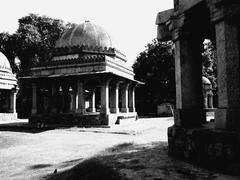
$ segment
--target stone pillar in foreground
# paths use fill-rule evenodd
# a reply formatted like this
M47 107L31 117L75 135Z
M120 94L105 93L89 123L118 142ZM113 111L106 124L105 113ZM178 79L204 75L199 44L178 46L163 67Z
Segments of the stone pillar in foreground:
M239 49L240 51L239 40L239 25L232 21L222 20L224 21L219 21L215 24L216 36L217 61L217 65L218 95L218 108L216 111L215 116L216 128L221 128L233 130L240 130L240 69L240 56Z
M199 126L206 121L206 116L203 107L202 81L202 60L201 51L202 53L203 40L194 32L191 33L191 30L180 30L176 30L174 35L175 45L175 67L176 89L176 109L174 113L174 117L175 125L178 126L190 127L193 126Z
M84 87L84 83L80 81L78 81L77 84L77 98L76 96L78 107L77 112L81 113L79 114L84 114L86 112L85 107L85 94Z
M37 114L37 87L36 83L32 83L32 107L31 114L33 115Z

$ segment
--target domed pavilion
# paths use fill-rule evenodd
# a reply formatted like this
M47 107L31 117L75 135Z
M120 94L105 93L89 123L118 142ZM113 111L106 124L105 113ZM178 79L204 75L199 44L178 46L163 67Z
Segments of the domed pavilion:
M10 64L8 60L4 54L0 52L0 121L15 119L17 118L16 111L16 98L17 82L16 77L12 72L12 70Z
M62 37L57 41L51 61L40 63L31 68L32 76L23 78L32 84L32 114L30 119L30 123L36 123L40 122L47 123L62 123L82 125L111 125L119 123L128 119L136 120L137 114L135 108L135 88L140 82L134 80L134 76L133 69L127 65L127 61L126 56L115 48L109 35L103 28L88 21L81 24L75 25L70 29L63 33Z

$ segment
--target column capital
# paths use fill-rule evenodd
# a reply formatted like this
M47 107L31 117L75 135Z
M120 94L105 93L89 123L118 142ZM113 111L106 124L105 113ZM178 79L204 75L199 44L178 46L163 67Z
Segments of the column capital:
M124 82L123 85L124 88L128 89L130 87L131 83L129 82Z
M107 84L107 87L110 83L112 79L113 78L109 78L107 79L102 81L100 85L101 86L106 86Z

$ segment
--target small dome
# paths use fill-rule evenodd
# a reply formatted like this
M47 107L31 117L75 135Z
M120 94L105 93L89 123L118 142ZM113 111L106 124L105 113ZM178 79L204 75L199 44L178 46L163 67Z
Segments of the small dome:
M62 36L56 43L56 48L66 47L79 46L86 45L84 46L101 47L108 47L106 48L112 47L112 43L111 39L109 35L103 28L88 21L83 22L85 23L79 25L75 25L70 29L65 31Z
M209 79L203 76L202 77L202 83L206 85L211 85L211 83Z
M7 73L12 73L12 70L9 62L7 58L4 54L0 52L0 71L9 72Z

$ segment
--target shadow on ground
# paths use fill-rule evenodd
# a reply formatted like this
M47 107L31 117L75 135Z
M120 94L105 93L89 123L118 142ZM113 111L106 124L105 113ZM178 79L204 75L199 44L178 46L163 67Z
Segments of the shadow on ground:
M121 144L105 150L95 157L84 161L80 163L72 168L68 170L51 175L45 178L49 180L74 180L78 179L85 180L85 179L92 180L103 179L110 180L131 180L139 179L154 180L191 180L228 179L228 176L216 173L170 157L168 157L167 152L167 142L159 142L157 143L148 144L142 145L136 145L131 143L127 143Z
M0 131L6 131L19 132L30 133L34 134L35 133L39 133L54 129L54 128L45 127L43 128L39 128L32 126L27 123L17 122L13 123L10 123L0 124Z
M56 175L51 176L51 177L46 179L51 180L80 180L78 179L85 180L101 180L99 179L106 180L128 180L128 179L122 176L112 167L107 165L100 160L96 158L94 158L82 162L71 169L61 173L57 173L56 174L57 170L55 170Z

